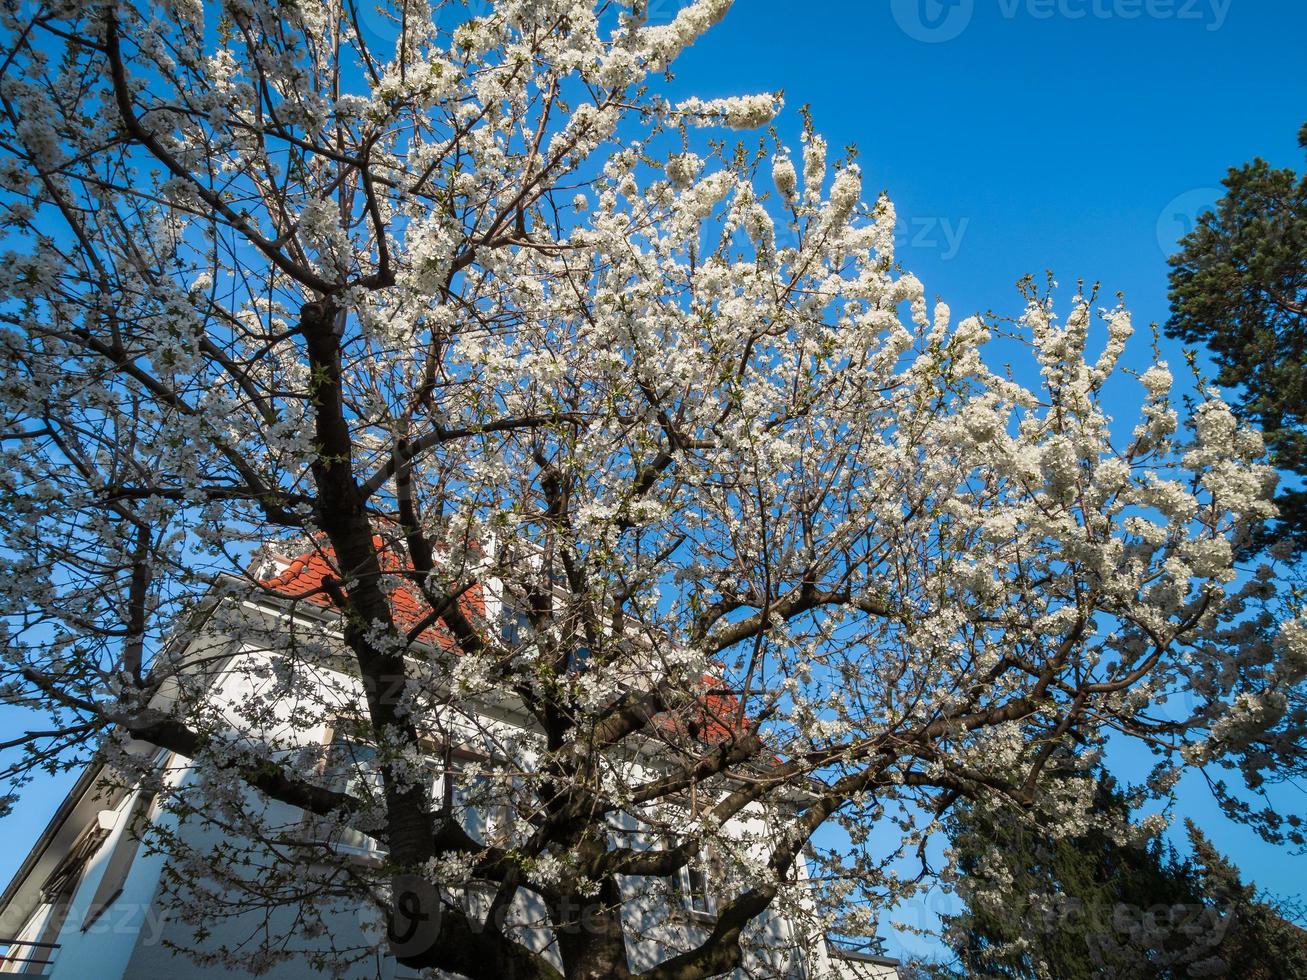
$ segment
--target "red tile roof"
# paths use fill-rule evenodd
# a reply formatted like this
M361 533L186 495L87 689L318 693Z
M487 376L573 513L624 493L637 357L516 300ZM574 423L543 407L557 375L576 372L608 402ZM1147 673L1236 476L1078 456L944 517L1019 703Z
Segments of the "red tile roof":
M738 697L721 691L721 678L704 675L703 682L710 692L701 696L697 709L657 715L655 725L665 732L674 732L716 745L730 736L733 725L738 733L748 727L748 718L740 720ZM344 578L336 564L331 546L325 545L291 559L285 570L273 577L260 579L261 585L287 598L302 598L324 608L337 608L323 581L340 583ZM379 534L374 539L384 573L394 576L389 596L396 625L404 631L412 630L430 611L429 605L416 586L402 578L407 566ZM485 595L478 583L461 597L459 605L465 616L475 621L485 617ZM418 634L421 641L448 650L454 647L455 639L442 620Z
M323 582L341 583L345 578L335 563L334 553L328 544L294 558L280 575L259 580L261 585L287 598L302 598L325 608L338 608ZM432 610L417 586L402 578L408 566L379 535L374 537L383 573L394 577L388 587L388 595L397 627L407 632L419 624ZM459 599L459 607L465 616L475 620L485 616L485 598L480 584L476 584ZM442 619L420 632L418 640L448 650L454 646L454 638Z
M699 695L694 704L677 710L657 714L652 721L662 731L686 736L712 744L719 744L734 733L738 734L748 730L750 718L741 715L739 697L722 689L722 678L706 674L701 678L707 693Z

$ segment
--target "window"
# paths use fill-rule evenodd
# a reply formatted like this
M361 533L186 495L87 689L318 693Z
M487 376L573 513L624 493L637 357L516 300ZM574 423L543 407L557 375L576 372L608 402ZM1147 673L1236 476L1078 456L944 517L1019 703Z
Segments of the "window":
M324 816L310 816L307 821L318 836L329 836L332 843L359 850L371 852L384 849L376 839L359 828L361 820L364 827L368 817L379 813L383 795L382 780L376 747L362 740L341 734L333 734L328 748L324 774L328 788L334 791L349 794L365 803L364 815L356 819L354 826L332 826Z
M58 946L58 940L74 897L89 863L105 841L113 826L110 811L101 811L97 818L82 831L65 856L44 883L40 894L44 918L35 940L26 940L25 947L42 951L35 953L18 951L18 955L28 958L25 972L36 972L36 968L42 964L38 958L47 958ZM14 950L7 955L13 958Z
M679 898L685 910L695 916L710 917L716 915L716 900L714 892L713 871L716 864L707 848L691 856L690 860L678 870L673 880Z
M42 890L42 900L54 905L62 898L71 899L89 862L107 838L114 824L111 811L101 811L96 818L79 836L68 853L47 880Z
M499 841L511 833L514 812L511 800L505 797L505 779L492 776L487 770L489 760L478 754L458 749L446 749L444 763L433 785L433 799L439 805L447 802L449 813L475 841L482 844Z
M488 777L481 773L468 774L462 771L455 771L451 780L453 795L452 808L454 816L469 835L479 843L484 843L489 829L488 804L490 781Z
M529 641L531 634L531 627L529 618L525 611L512 608L505 604L501 608L501 633L502 641L506 647L516 648Z
M328 755L327 768L332 789L352 795L366 802L378 800L382 792L382 782L376 747L367 743L346 738L333 739Z
M484 772L488 761L485 756L462 749L447 747L433 751L425 764L431 774L430 791L432 804L438 814L449 813L477 843L499 842L513 827L513 809L503 790L504 782ZM380 819L384 813L384 791L379 756L375 746L366 741L341 734L331 736L324 769L324 783L330 789L351 795L365 803L365 812L356 822L356 827L376 826L366 821ZM331 842L370 852L384 850L384 845L369 834L354 828L329 827L326 818L309 816L306 821L320 840L330 835Z

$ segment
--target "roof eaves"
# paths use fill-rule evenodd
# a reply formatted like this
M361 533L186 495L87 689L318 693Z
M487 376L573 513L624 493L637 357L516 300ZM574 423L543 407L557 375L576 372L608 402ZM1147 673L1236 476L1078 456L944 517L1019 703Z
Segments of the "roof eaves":
M60 828L90 791L104 767L102 763L93 763L87 765L55 812L30 851L0 896L0 914L7 910L15 895L51 844Z

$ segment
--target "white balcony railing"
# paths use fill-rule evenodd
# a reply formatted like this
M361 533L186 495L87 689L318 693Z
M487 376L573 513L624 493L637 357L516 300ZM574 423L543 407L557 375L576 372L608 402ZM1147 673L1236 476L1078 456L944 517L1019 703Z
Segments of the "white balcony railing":
M49 976L55 956L60 948L60 944L0 938L0 974L21 974L33 980Z

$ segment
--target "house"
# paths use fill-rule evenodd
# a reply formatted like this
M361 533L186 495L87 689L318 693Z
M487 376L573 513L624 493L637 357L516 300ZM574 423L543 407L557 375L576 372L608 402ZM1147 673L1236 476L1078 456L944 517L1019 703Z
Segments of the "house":
M358 903L327 907L310 928L271 899L267 907L223 909L224 883L175 874L152 839L167 838L171 854L240 853L241 814L269 825L290 826L338 865L375 868L385 852L363 829L328 827L290 806L247 798L237 802L220 827L187 812L184 800L204 775L183 756L134 742L124 748L133 777L109 760L84 770L0 899L0 972L63 980L141 980L162 977L178 980L239 976L229 962L260 931L289 938L285 959L260 963L251 958L246 976L265 966L278 978L318 977L328 952L346 977L400 980L418 976L392 958L377 913ZM178 641L183 683L201 691L211 710L286 753L317 759L322 781L365 797L370 793L372 746L352 737L345 719L364 694L341 652L335 615L319 586L330 557L311 552L289 560L277 559L264 577L263 595L216 598ZM510 839L515 832L512 809L492 792L513 785L507 771L530 765L531 723L507 697L483 697L460 708L429 748L433 799L444 801L476 840ZM625 878L622 912L631 969L645 968L711 925L716 911L718 856L705 852L670 882ZM750 976L893 978L893 962L882 957L858 958L819 938L798 936L794 924L774 915L760 921L749 954ZM303 712L277 671L277 653L248 639L294 633L314 655L299 667L315 706L338 699L341 713ZM454 641L442 623L427 624L400 593L392 598L402 627L417 630L430 649L451 651ZM529 925L542 915L523 897L508 911L513 925L542 951L549 948L544 931L532 940ZM200 929L169 901L179 888L203 889L199 912L209 917ZM459 600L472 612L504 621L491 583ZM746 812L725 835L749 847L767 831ZM232 860L232 874L270 874L275 868L255 860L245 872ZM469 908L485 908L488 897L469 888L463 899ZM632 838L651 833L638 819L628 818ZM177 948L201 952L200 959L176 955Z

